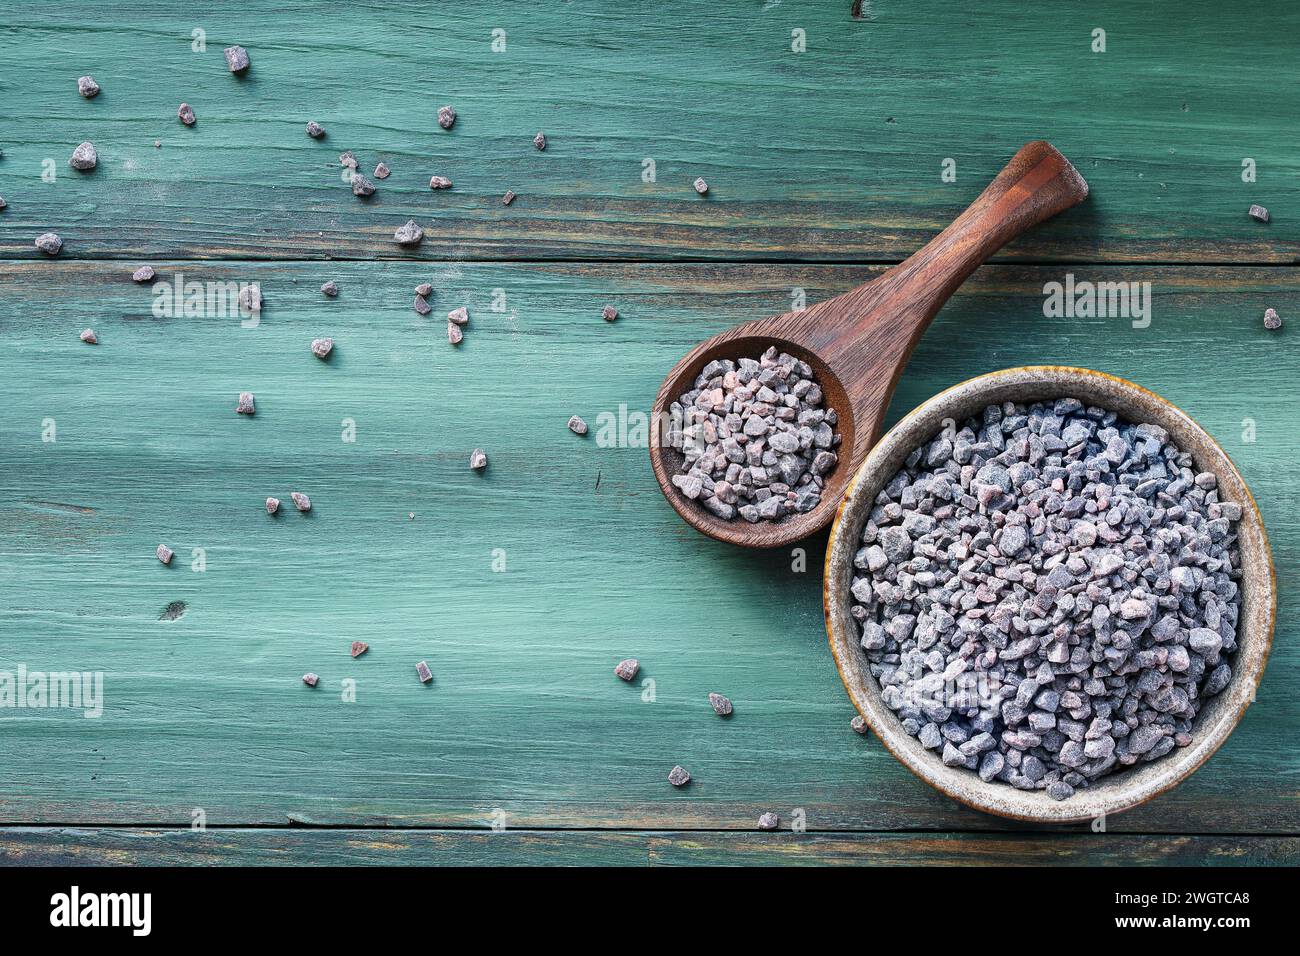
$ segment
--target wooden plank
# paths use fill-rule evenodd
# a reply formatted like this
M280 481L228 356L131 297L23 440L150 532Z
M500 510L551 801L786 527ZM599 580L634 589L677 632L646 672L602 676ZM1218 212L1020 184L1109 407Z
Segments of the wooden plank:
M63 261L0 264L0 548L0 669L103 671L105 707L97 720L69 710L0 710L1 823L181 823L202 807L210 825L309 823L482 826L501 808L511 827L751 828L760 811L803 809L809 829L1003 829L1005 822L952 806L847 726L852 712L827 649L819 602L822 538L807 542L803 572L794 553L743 553L691 533L660 497L644 449L604 442L605 417L650 406L661 373L696 340L739 320L781 310L798 287L813 301L867 278L868 268L770 265L159 263L160 280L261 282L267 303L257 329L230 318L154 318L151 288L131 283L127 265ZM983 267L938 317L905 373L889 419L965 376L1026 362L1081 363L1129 376L1180 404L1223 441L1256 491L1281 568L1295 566L1300 510L1294 479L1300 399L1288 330L1270 336L1259 324L1263 305L1300 313L1300 269L1075 268L1079 278L1152 282L1152 325L1139 330L1123 319L1043 319L1042 289L1062 268ZM1281 575L1279 638L1258 701L1228 744L1188 783L1144 809L1108 821L1111 831L1300 833L1297 799L1295 581ZM473 314L464 345L448 347L439 314L464 303ZM615 661L638 655L656 699L612 676ZM426 279L437 287L434 322L411 311L411 287ZM718 721L705 698L714 689L735 700L735 717ZM308 353L310 339L328 333L338 344L328 365ZM664 776L679 761L696 775L689 789L674 792ZM316 506L306 519L287 507L290 490L307 490ZM239 390L257 394L256 418L234 414ZM437 677L430 688L416 682L413 664L427 658ZM585 441L564 428L574 412L594 425ZM269 493L286 500L287 513L271 520L262 507ZM466 467L475 445L492 459L483 476ZM153 558L160 540L178 551L170 569ZM330 277L343 286L337 301L316 291ZM158 620L172 601L187 602L179 620ZM358 680L355 703L341 700L343 678ZM365 658L347 656L352 639L372 642ZM101 334L97 348L76 339L87 324ZM599 319L606 301L623 314L613 325ZM310 669L324 678L314 692L298 681ZM193 548L205 549L205 571L192 571ZM344 419L356 421L356 442L343 442Z
M1049 866L1225 866L1296 865L1300 860L1300 837L1051 834L1008 836L990 834L766 833L678 831L448 830L407 830L247 828L192 830L61 828L0 828L0 865L83 866L154 865L158 866L301 865L318 866L694 866L824 865Z
M32 238L49 228L64 235L67 257L368 258L576 258L898 260L954 218L1024 141L1047 137L1075 162L1093 187L1090 201L1015 243L1003 259L1296 263L1300 201L1300 90L1289 82L1300 13L1291 2L1250 4L1225 17L1214 0L1188 0L1173 18L1160 6L1111 0L1082 7L1027 9L1017 2L873 4L862 20L851 19L849 0L828 4L607 4L592 0L509 11L479 4L294 5L258 0L201 12L170 0L97 3L64 0L1 14L7 40L0 55L7 120L0 171L0 257L37 257ZM368 172L381 159L394 170L368 203L352 197L336 159L342 149L354 149ZM101 165L89 176L68 170L66 157L83 138L97 143ZM428 228L420 250L402 253L391 241L394 228L413 216ZM249 48L254 66L242 81L227 73L220 48L236 41ZM461 117L450 134L438 129L433 114L442 103L455 103ZM95 74L104 91L90 102L75 93L75 78ZM1276 220L1266 227L1245 217L1252 201L1272 207ZM193 105L199 123L187 130L174 117L180 99ZM328 126L328 139L313 142L302 131L312 117ZM453 191L429 192L432 172L453 178ZM206 53L191 50L191 32L205 29ZM689 188L696 175L711 183L707 200ZM530 144L539 127L551 138L544 154ZM1258 182L1242 183L1244 159L1257 165ZM1092 32L1106 30L1106 52L1092 52ZM493 53L493 29L505 30L506 50ZM956 182L940 179L945 159L955 161ZM806 34L806 52L791 51L795 30ZM53 184L40 178L47 159L58 173ZM655 163L655 182L642 180L645 160ZM499 202L507 188L520 195L508 209Z

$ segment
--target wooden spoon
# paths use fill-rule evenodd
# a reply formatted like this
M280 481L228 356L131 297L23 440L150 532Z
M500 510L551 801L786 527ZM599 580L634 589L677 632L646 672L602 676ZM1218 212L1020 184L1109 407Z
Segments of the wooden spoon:
M1025 144L975 201L952 224L911 257L866 284L805 309L738 325L702 342L679 361L666 378L654 402L650 453L654 473L667 499L689 525L712 538L742 546L763 548L785 546L826 526L834 516L845 486L877 439L897 380L915 345L937 312L963 281L998 249L1030 228L1087 198L1088 185L1066 158L1046 141ZM684 461L681 452L664 441L671 403L691 388L704 366L714 359L756 357L772 345L809 363L824 393L824 406L838 414L839 461L827 476L820 503L809 512L752 524L738 517L728 522L713 515L670 483Z

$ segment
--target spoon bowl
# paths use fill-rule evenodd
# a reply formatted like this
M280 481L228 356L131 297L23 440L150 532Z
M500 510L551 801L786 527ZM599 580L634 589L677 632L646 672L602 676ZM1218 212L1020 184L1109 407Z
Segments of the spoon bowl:
M859 287L804 309L737 325L702 342L681 359L668 374L652 406L651 463L662 492L683 519L695 529L715 539L746 547L769 548L787 546L830 524L846 485L877 439L893 390L914 346L940 308L971 272L1009 241L1044 220L1084 200L1088 193L1087 184L1065 157L1047 142L1036 141L1023 146L971 206L927 245L900 264ZM772 345L810 364L824 395L824 407L837 412L838 462L826 476L820 502L809 512L756 523L720 519L671 483L683 464L683 453L670 441L671 405L690 388L707 363L716 359L755 358Z
M824 396L823 407L837 411L838 421L835 429L842 439L837 450L854 447L855 433L852 402L838 376L816 353L793 341L765 334L764 321L740 324L703 342L679 362L661 388L656 400L654 421L660 421L676 398L692 388L695 380L705 366L714 360L756 356L772 346L810 364ZM826 525L828 518L822 514L824 503L839 500L853 472L839 463L826 477L821 504L808 513L790 515L781 521L752 524L740 519L728 521L718 517L684 496L670 481L673 476L681 473L684 456L681 450L666 443L652 448L652 467L663 491L685 520L698 530L717 540L746 547L773 547L808 536ZM777 530L770 541L764 536Z

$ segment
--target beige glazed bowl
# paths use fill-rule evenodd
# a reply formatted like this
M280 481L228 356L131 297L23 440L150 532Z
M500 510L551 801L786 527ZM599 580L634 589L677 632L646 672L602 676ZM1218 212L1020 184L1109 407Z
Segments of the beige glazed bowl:
M1261 517L1246 484L1226 453L1186 414L1157 395L1125 380L1088 369L1035 365L995 372L966 381L938 394L904 417L874 448L851 481L832 529L825 565L824 598L830 645L843 681L854 704L884 745L914 773L953 799L983 811L1020 820L1063 823L1087 820L1133 807L1177 785L1203 763L1229 736L1254 696L1268 656L1274 628L1276 593L1271 552ZM1116 770L1061 802L1041 791L1022 791L1002 782L985 783L969 769L945 767L938 756L905 732L897 715L886 707L859 643L860 630L850 615L852 560L876 496L915 448L937 435L947 418L960 422L991 404L1012 401L1023 403L1069 396L1114 411L1131 421L1155 423L1167 430L1173 443L1192 455L1197 469L1216 474L1221 500L1241 503L1244 512L1237 528L1242 568L1238 644L1229 685L1202 707L1194 725L1192 742L1153 762Z

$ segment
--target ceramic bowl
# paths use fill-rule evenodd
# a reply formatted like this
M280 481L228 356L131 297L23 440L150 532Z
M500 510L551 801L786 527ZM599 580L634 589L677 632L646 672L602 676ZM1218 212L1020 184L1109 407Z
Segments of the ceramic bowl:
M1065 823L1092 819L1128 809L1176 786L1205 761L1229 736L1254 696L1271 646L1276 608L1274 571L1269 543L1258 509L1241 475L1223 449L1189 416L1156 394L1125 380L1087 369L1050 366L1013 368L976 377L942 392L908 414L882 438L852 478L833 525L825 565L824 600L830 644L842 679L853 703L885 746L914 773L953 799L985 812L1023 820ZM896 714L885 706L860 645L860 629L850 615L852 562L865 521L881 488L901 467L909 453L941 432L945 418L961 422L989 405L1009 401L1024 403L1073 396L1087 404L1111 409L1130 421L1154 423L1166 429L1174 443L1193 456L1197 470L1216 474L1221 500L1241 503L1244 512L1237 528L1242 568L1238 644L1229 685L1202 707L1195 720L1192 743L1148 764L1119 769L1060 802L1041 791L1021 791L999 781L986 783L968 769L944 767L938 753L926 749L904 730Z

